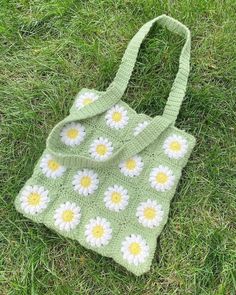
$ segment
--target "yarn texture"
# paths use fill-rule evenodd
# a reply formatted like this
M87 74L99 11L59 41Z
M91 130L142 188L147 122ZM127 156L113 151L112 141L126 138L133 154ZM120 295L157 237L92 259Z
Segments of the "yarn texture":
M126 50L115 78L106 91L102 92L84 88L78 93L70 110L69 115L55 126L48 137L46 147L41 157L35 167L31 178L27 181L17 196L15 202L16 209L28 218L37 223L43 223L49 228L66 237L77 240L81 245L102 255L113 259L128 270L136 275L141 275L149 270L155 253L157 239L167 221L170 204L180 178L182 170L187 162L195 143L195 137L174 126L185 93L189 71L190 49L190 33L187 27L167 15L162 15L145 24L130 41ZM144 114L138 114L121 99L127 86L135 64L141 43L155 22L184 37L185 43L181 52L179 63L179 69L175 79L162 116L150 117Z

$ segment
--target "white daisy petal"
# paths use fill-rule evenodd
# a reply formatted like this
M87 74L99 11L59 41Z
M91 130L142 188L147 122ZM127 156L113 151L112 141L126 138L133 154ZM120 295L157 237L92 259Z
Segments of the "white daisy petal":
M106 138L100 137L93 141L90 147L89 152L91 156L92 157L96 160L98 161L102 161L105 160L111 156L113 149L112 143Z
M179 135L174 134L166 138L163 145L164 153L170 158L178 159L184 157L187 152L188 148L188 144L187 140L183 137Z
M92 246L100 247L108 244L110 240L112 237L112 229L110 223L105 218L97 217L93 219L90 219L89 223L85 226L85 235L87 243L88 243Z
M118 212L125 209L128 204L129 196L127 190L125 189L121 186L117 185L113 185L113 186L108 187L104 194L104 201L106 208L110 209L112 211Z
M164 213L162 209L162 206L157 204L156 200L154 200L148 199L147 201L143 202L140 203L138 207L136 212L136 216L138 219L139 223L140 223L145 227L152 228L158 226L160 226L159 225L163 218Z
M75 105L77 109L80 109L85 106L90 104L98 99L99 97L98 95L92 92L86 92L84 93L79 95L75 102Z
M78 171L74 177L73 178L72 184L75 191L84 196L87 196L93 193L97 190L99 183L99 179L97 173L96 173L92 170L84 169L79 171Z
M60 134L61 138L61 141L65 144L69 146L74 146L78 145L84 140L85 136L86 135L84 126L79 123L72 122L63 127L63 128Z
M149 255L149 247L147 244L146 240L145 240L139 235L132 234L124 238L121 244L121 251L124 259L130 264L138 265L141 263L145 262L145 260Z
M46 154L42 159L40 163L40 167L43 173L49 178L54 178L54 179L59 177L63 175L63 174L66 170L66 168L58 163L50 154Z
M144 165L141 157L136 155L129 159L121 162L119 166L121 173L122 173L126 176L135 177L133 176L138 176L141 172L143 168L143 164Z
M54 216L54 222L55 226L59 228L62 231L67 231L67 232L73 229L78 225L80 221L81 215L80 211L81 211L80 207L78 206L74 203L68 202L64 202L66 203L62 203L55 211Z
M21 193L20 199L21 207L25 213L31 214L34 215L42 212L47 207L50 200L48 196L48 190L41 186L35 185L31 186L26 186Z
M125 127L128 123L129 117L128 119L127 110L122 106L116 105L111 108L111 109L107 111L106 116L105 114L106 123L110 128L119 129L121 129Z
M133 135L136 136L141 132L148 126L150 122L146 121L139 123L134 129Z
M151 186L158 191L164 192L162 191L170 190L174 184L175 178L174 174L173 173L169 168L165 166L160 165L157 167L152 169L149 179Z

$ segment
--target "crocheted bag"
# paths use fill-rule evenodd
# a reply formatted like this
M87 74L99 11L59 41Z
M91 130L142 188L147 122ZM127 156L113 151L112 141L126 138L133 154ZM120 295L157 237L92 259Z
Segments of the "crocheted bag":
M74 239L86 248L91 249L104 256L111 257L117 262L133 273L139 275L149 270L156 249L156 240L167 220L170 203L181 175L181 170L186 164L195 143L194 137L179 129L174 126L185 92L189 71L190 49L190 33L187 27L167 15L162 15L144 24L128 45L115 78L105 92L83 89L77 95L68 117L57 124L51 132L47 140L46 148L38 162L31 177L26 183L18 195L15 202L16 209L25 216L38 223L42 223L66 237ZM144 114L138 114L125 103L121 99L130 78L138 53L141 43L155 22L184 37L186 41L180 55L179 68L166 104L163 115L152 118Z

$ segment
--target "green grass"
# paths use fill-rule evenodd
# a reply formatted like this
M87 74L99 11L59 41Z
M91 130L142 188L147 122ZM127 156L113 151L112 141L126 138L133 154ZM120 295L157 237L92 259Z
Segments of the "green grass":
M91 294L101 295L116 294L148 295L159 294L203 294L232 295L236 293L236 278L235 203L236 181L235 175L236 129L235 122L236 110L235 95L236 61L235 22L236 4L235 0L132 1L58 1L29 1L25 0L13 1L1 0L0 16L0 116L1 120L0 137L0 173L1 177L0 192L0 231L1 235L0 248L0 290L2 295L21 295L36 294L40 295ZM78 90L85 87L103 90L108 86L114 76L128 41L143 23L162 13L169 14L186 24L192 31L192 67L187 94L176 125L196 136L197 143L172 203L169 221L157 242L157 248L151 271L138 279L110 259L102 257L81 247L76 241L67 240L41 225L34 224L16 212L13 205L15 196L30 176L35 163L44 149L47 136L53 126L66 115ZM142 47L137 65L124 99L136 110L154 116L161 113L178 65L178 57L182 44L181 40L162 29L155 27Z

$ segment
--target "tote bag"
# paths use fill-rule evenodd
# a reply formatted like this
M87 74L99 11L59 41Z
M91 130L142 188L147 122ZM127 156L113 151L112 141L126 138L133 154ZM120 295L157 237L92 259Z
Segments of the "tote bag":
M104 256L113 258L117 262L136 275L141 275L149 270L155 253L156 241L164 226L167 221L170 203L175 192L183 168L186 164L195 143L193 136L175 127L175 123L185 92L189 73L190 49L190 33L187 27L167 15L162 15L143 25L129 43L115 78L106 91L102 92L91 89L83 89L78 93L70 110L69 115L54 127L47 140L46 147L33 172L32 176L25 184L16 198L15 205L17 210L36 223L43 223L49 228L66 237L77 240L81 245ZM139 114L121 99L127 86L136 61L140 45L155 22L178 34L184 38L185 42L180 55L179 68L162 115L152 118L144 114Z

